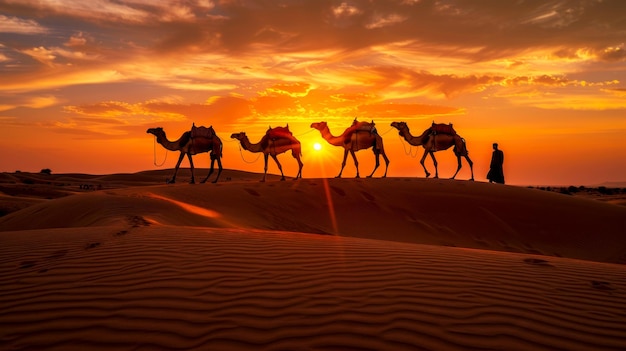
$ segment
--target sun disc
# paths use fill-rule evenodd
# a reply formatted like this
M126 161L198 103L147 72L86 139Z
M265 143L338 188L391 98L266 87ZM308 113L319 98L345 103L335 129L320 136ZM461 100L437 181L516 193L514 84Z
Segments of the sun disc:
M322 147L320 143L314 143L313 148L317 151L321 150Z

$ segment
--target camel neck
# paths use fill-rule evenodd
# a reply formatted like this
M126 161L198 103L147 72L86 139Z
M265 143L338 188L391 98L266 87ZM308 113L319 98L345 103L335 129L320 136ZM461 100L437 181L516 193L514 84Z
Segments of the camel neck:
M345 139L341 136L333 136L330 131L328 127L327 127L320 131L323 138L330 144L336 146L343 146L344 140Z
M239 141L244 149L251 152L260 152L262 151L261 142L256 143L254 144L250 142L249 138L246 136Z
M163 135L158 137L157 138L157 142L162 145L162 146L168 150L172 151L176 151L180 150L180 146L179 141L180 139L176 141L169 141L166 136L164 132Z
M415 146L419 146L423 144L424 137L428 134L428 130L427 130L421 135L417 137L412 135L408 127L402 129L402 135L406 141Z

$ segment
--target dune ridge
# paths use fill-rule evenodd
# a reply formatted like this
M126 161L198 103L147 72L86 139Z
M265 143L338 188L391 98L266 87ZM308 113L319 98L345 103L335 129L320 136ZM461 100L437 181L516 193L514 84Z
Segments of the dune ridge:
M476 182L429 179L391 178L387 179L306 179L295 181L261 183L248 180L235 180L214 185L196 184L156 185L118 188L80 194L38 204L0 218L0 230L13 230L95 226L122 223L128 215L140 216L159 224L207 227L274 230L357 237L416 243L549 255L616 263L626 263L626 207L538 190Z

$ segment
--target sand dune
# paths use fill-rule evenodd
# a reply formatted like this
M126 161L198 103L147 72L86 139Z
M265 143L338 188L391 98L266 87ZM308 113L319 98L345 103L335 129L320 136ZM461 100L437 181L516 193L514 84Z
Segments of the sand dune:
M186 184L127 187L85 193L35 205L13 214L0 218L0 229L15 230L109 225L122 222L129 216L141 216L154 224L275 230L369 238L405 242L529 253L617 263L626 263L626 246L622 237L626 230L626 208L620 206L538 190L476 182L444 180L399 178L379 179L307 179L296 181L258 183L256 178L219 183L215 185L203 184L190 185Z
M109 227L45 230L1 233L3 238L0 272L3 282L0 346L4 349L118 349L290 349L343 349L390 350L423 348L430 349L557 349L580 350L623 349L626 345L625 287L623 266L568 259L422 245L375 240L301 234L286 232L161 226L129 221L125 230L115 231Z
M350 349L369 350L437 349L490 349L527 350L531 349L626 350L626 207L538 190L476 182L401 178L377 179L311 179L258 183L259 175L227 170L224 183L160 185L167 172L143 172L135 175L59 176L48 181L62 183L75 194L37 202L0 218L0 349L23 350L145 349L250 350ZM104 187L99 191L76 191L76 185L87 180Z

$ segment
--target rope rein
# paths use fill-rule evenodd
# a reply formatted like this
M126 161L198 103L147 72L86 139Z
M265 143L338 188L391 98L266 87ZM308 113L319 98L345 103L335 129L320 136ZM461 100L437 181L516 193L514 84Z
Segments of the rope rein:
M256 159L252 161L247 161L243 155L242 149L241 145L239 145L239 149L241 157L244 162L248 164L252 164L257 162L260 157L262 153L259 153Z
M408 151L405 144L407 144L406 140L404 140L404 138L399 135L398 134L398 138L399 138L404 150L405 154L408 155L413 158L417 157L420 148L416 147L415 154L413 154L413 145L409 144L409 146Z
M157 138L155 134L154 138L153 149L153 164L158 167L160 167L164 165L167 159L168 154L168 150L166 149L165 157L162 163L161 164L157 164L156 159L156 150Z
M390 128L383 133L379 133L380 136L382 136L388 133L394 129L393 127L388 127Z

